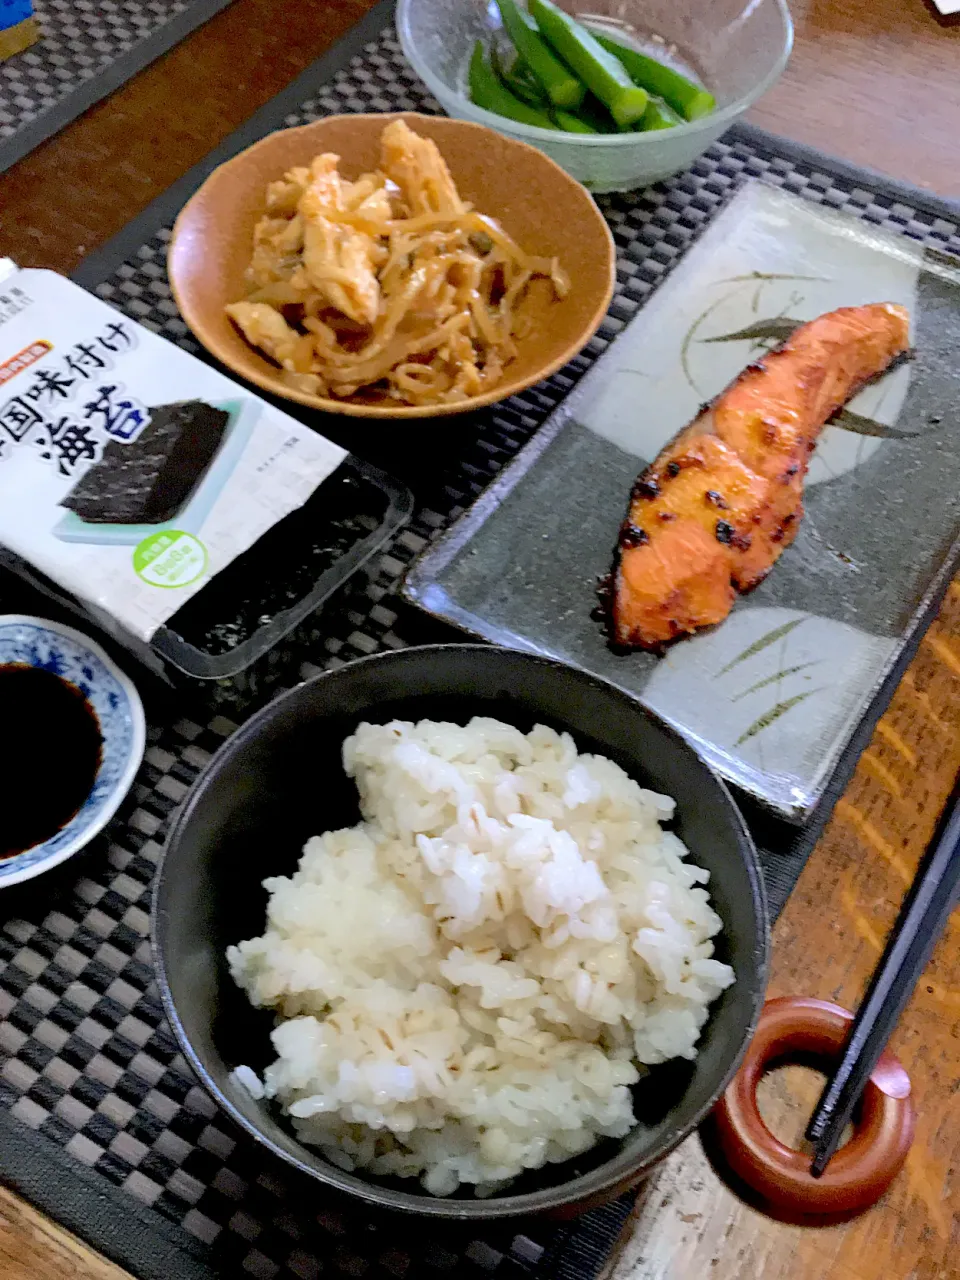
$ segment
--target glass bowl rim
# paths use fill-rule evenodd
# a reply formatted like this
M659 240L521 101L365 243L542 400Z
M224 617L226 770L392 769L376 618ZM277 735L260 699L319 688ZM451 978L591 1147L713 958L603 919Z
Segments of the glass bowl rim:
M680 137L691 138L708 131L717 134L767 92L782 74L791 55L794 37L794 25L786 0L770 0L779 12L783 25L783 45L773 64L759 82L733 102L695 121L684 122L667 131L589 135L542 128L515 121L482 108L438 77L418 52L410 30L410 14L416 0L398 0L395 22L399 40L404 53L414 69L441 104L444 97L452 97L468 106L477 122L536 144L548 140L579 146L601 148L642 147Z

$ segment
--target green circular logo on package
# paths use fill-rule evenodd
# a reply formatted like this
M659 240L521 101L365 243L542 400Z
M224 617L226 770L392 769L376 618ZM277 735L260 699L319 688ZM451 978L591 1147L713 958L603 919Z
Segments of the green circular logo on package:
M207 564L207 553L203 544L191 534L182 531L165 529L144 539L135 549L133 555L134 568L139 577L152 586L171 589L190 585L203 575Z

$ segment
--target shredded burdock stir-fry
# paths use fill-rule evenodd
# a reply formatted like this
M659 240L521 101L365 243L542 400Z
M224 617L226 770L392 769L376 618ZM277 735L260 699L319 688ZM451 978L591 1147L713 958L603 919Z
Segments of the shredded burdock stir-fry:
M460 197L438 147L398 119L382 130L380 169L349 183L338 174L338 155L324 154L267 187L267 212L255 228L248 297L225 308L249 342L281 366L286 384L306 393L347 399L362 390L415 406L457 402L493 388L516 353L515 339L524 335L523 301L531 279L546 276L561 299L570 285L557 260L526 255L494 220L472 209Z

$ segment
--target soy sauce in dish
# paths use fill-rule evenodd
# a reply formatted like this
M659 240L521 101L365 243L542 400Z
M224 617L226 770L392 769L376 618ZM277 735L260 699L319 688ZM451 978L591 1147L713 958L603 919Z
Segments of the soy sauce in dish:
M9 858L46 841L66 825L82 806L93 786L101 761L103 740L97 714L78 687L51 672L24 664L0 664L0 858Z

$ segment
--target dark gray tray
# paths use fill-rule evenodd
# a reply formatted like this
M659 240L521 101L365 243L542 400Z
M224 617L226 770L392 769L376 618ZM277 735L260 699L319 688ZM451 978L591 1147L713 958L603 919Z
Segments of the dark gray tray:
M960 421L955 401L957 349L960 344L960 263L891 230L754 181L743 186L650 301L477 503L417 563L405 583L405 596L435 616L486 640L555 657L609 680L669 721L727 780L785 818L802 823L816 806L848 742L957 565L960 554ZM880 301L900 302L911 313L913 357L861 392L818 440L804 485L804 515L795 541L756 590L738 598L723 624L673 645L665 654L613 651L596 616L597 581L607 572L633 480L674 434L772 342L738 336L770 322L804 321L837 307Z
M220 682L220 695L230 701L270 692L279 670L272 651L323 605L324 601L377 553L409 520L413 507L413 494L383 471L350 454L306 501L217 576L215 580L156 632L148 644L125 634L126 645L152 671L181 686L184 678ZM22 558L0 546L0 565L21 577L39 593L80 617L88 627L98 627L97 615ZM284 569L261 578L256 566L272 556ZM352 486L351 509L347 513L342 486Z

